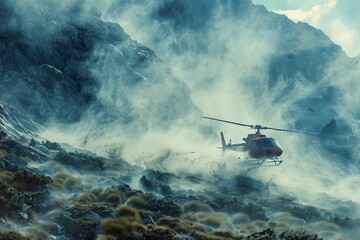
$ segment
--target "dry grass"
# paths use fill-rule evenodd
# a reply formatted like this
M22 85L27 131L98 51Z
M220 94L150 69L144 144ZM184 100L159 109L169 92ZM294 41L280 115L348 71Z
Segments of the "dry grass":
M7 156L8 154L5 150L1 149L0 150L0 157L3 158Z
M198 224L183 220L177 218L173 218L167 217L166 218L162 218L157 221L157 224L161 226L165 226L173 230L178 233L189 234L194 231L199 231L204 232L208 229L206 227Z
M238 214L234 214L231 218L231 220L233 224L238 225L250 223L250 218L247 214L241 213L236 213Z
M14 178L15 174L16 173L9 171L5 170L1 170L3 171L0 171L0 180L9 181L10 181Z
M146 230L145 226L137 222L132 221L131 219L125 218L109 218L102 222L101 227L102 225L103 233L106 235L111 235L116 237L116 239L120 240L131 239L135 239L136 235L137 232L141 230Z
M82 184L82 180L79 178L77 178L66 173L57 173L53 178L53 183L52 185L56 188L63 190L76 191L83 191L84 189L84 185Z
M291 214L287 212L279 212L274 214L275 217L277 222L280 222L285 223L290 226L303 226L305 222L302 219L295 217Z
M97 240L116 240L116 237L112 235L104 235L103 234L99 235L96 239Z
M210 205L197 201L191 201L184 204L183 203L184 212L212 212L213 210Z
M134 221L140 222L141 218L139 211L136 209L127 205L123 205L115 209L116 210L114 211L118 213L120 217L126 217L132 219Z
M327 221L317 221L319 222L312 223L308 226L311 228L315 230L316 231L329 231L338 232L340 230L338 226L334 224Z
M32 226L25 228L25 230L28 234L33 235L43 240L51 240L52 238L49 233L48 233L40 228L36 226Z

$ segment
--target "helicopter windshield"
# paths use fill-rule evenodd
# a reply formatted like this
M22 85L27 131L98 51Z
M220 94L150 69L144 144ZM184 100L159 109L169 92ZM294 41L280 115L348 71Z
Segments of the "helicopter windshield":
M260 146L267 148L280 147L280 146L277 140L272 138L265 138L261 139L261 141L259 141L258 145L262 145Z

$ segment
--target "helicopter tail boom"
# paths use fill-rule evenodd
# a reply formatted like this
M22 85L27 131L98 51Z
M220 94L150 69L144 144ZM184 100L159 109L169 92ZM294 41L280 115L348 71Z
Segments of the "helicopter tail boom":
M223 132L221 132L221 136L222 148L222 155L224 155L226 151L226 147L227 147Z

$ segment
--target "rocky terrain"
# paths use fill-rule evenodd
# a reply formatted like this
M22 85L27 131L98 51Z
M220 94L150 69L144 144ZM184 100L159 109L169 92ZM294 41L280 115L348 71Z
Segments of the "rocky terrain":
M229 179L204 179L195 175L178 175L128 164L125 159L99 157L90 152L65 150L60 144L35 138L26 139L25 134L15 137L2 125L0 145L0 219L0 239L222 239L352 239L359 234L360 220L348 217L344 214L300 203L294 196L273 194L271 190L276 186L253 179L250 175L229 176ZM354 203L344 201L343 206L357 211L360 206Z

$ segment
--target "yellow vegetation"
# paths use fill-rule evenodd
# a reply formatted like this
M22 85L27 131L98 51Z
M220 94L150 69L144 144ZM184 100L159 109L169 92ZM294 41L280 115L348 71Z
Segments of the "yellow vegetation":
M207 229L206 227L201 225L190 222L176 218L166 217L167 218L162 218L157 221L158 224L164 226L166 226L178 233L189 234L194 231L201 231L205 232Z
M145 230L146 228L145 226L137 222L132 221L131 219L125 218L110 218L101 223L104 234L109 235L115 236L118 240L134 239L136 234L139 230Z
M96 239L97 240L116 240L116 237L111 235L104 235L103 234L99 235Z
M53 178L53 183L52 185L57 188L64 189L72 191L82 191L84 187L80 178L77 178L70 175L66 173L57 173Z
M336 232L339 231L339 227L336 225L327 221L317 221L319 222L312 223L310 224L310 228L314 229L316 231L332 231Z
M124 205L114 210L121 216L119 217L126 217L132 219L134 221L138 221L138 223L141 219L141 217L139 211L136 209L127 205Z
M45 240L50 239L48 240L52 239L50 235L45 231L41 229L38 227L34 226L30 226L25 229L26 232L30 234L40 238L41 239Z
M9 154L5 151L6 150L0 149L0 150L0 157L4 158L5 157Z
M208 204L197 201L191 201L189 202L188 202L183 205L184 211L185 212L211 212L214 210Z
M238 213L234 214L231 218L231 219L234 225L235 224L239 225L241 224L245 224L250 222L250 219L248 215L243 213Z
M3 171L0 171L0 180L3 180L8 181L13 179L15 175L15 173L10 171L5 170L1 170Z

